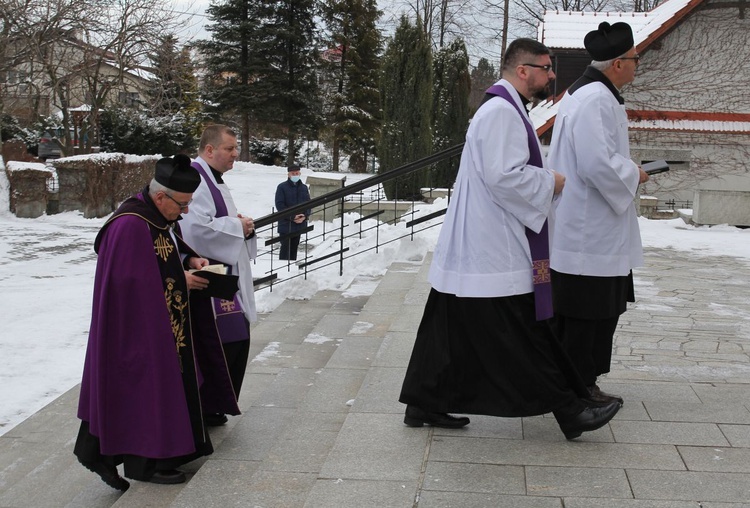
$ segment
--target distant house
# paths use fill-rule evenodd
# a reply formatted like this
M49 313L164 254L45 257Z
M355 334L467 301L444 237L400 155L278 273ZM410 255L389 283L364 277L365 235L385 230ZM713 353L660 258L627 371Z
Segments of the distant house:
M689 205L695 189L708 185L743 186L750 191L750 57L750 17L747 12L748 2L733 0L669 0L647 13L546 12L537 37L554 52L553 63L557 80L554 100L539 105L531 111L537 130L544 141L550 139L558 102L569 85L580 76L590 60L583 46L584 35L603 21L629 23L633 29L637 51L641 58L635 81L622 89L628 113L632 156L638 163L665 157L673 169L643 186L642 193L657 196L661 202L672 202L681 207Z
M71 128L80 121L81 113L113 104L131 106L138 105L149 84L150 75L133 66L127 68L117 62L115 55L95 47L78 39L71 33L66 33L35 46L25 40L15 39L0 50L5 64L0 72L0 97L5 112L18 118L22 124L29 124L39 118L56 114L71 113Z

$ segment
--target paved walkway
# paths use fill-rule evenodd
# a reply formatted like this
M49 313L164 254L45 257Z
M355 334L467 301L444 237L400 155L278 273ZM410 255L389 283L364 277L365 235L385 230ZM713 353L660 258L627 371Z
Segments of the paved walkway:
M188 484L164 487L134 481L126 494L114 491L76 463L71 452L78 423L74 416L78 387L0 438L0 507L306 507L363 507L726 508L750 507L750 265L728 257L700 257L670 250L647 251L647 267L635 273L638 302L624 315L617 334L613 370L602 384L606 390L623 395L626 404L610 425L568 443L550 416L515 419L475 417L466 429L408 428L402 424L403 406L396 401L429 286L426 282L427 265L394 264L371 297L347 298L336 292L322 292L310 301L288 301L253 327L251 361L240 401L243 415L211 433L217 451L209 458L191 464Z

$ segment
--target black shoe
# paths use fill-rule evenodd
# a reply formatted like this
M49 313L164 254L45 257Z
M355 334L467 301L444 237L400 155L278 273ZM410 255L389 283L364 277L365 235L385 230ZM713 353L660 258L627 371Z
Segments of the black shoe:
M156 471L147 481L151 483L160 484L178 484L186 482L186 477L184 473L175 469L170 470Z
M455 417L445 413L435 413L425 411L418 407L411 405L407 405L404 419L404 423L411 427L421 427L426 424L436 427L457 429L467 425L471 422L468 417Z
M624 401L622 397L615 395L609 394L601 390L598 385L594 384L590 386L589 385L588 390L590 395L588 399L595 403L600 405L602 404L606 405L612 402L617 402L621 405L623 405Z
M119 475L116 467L112 465L108 465L102 462L92 462L81 460L79 457L79 462L86 468L100 476L101 479L108 485L113 488L124 492L128 490L130 483Z
M581 412L573 416L562 419L558 418L558 423L565 436L569 440L574 439L578 437L584 432L592 431L600 428L607 424L616 414L619 410L621 406L618 402L612 402L606 405L595 407L587 407Z
M203 417L205 425L211 427L221 426L227 423L228 419L226 415L219 413L212 413L208 414L204 414Z

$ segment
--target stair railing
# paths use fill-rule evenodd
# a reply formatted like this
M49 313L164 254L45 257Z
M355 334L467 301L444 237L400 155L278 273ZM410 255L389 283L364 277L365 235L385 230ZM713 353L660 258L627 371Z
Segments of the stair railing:
M274 285L300 277L306 278L310 272L333 265L338 264L338 274L343 276L345 260L372 250L377 253L382 246L409 236L411 240L421 231L438 226L443 222L432 221L445 214L448 207L420 216L418 206L425 203L422 195L445 194L450 201L451 188L440 190L431 181L438 166L458 168L459 157L463 148L462 143L418 160L354 183L286 209L255 219L254 224L259 243L256 265L262 265L263 269L255 276L255 291L267 288L272 291ZM280 220L304 212L309 209L313 209L313 215L325 217L323 221L309 221L322 224L319 231L315 231L315 225L308 225L305 229L280 236L276 232L275 224ZM283 261L276 259L279 252L278 245L285 237L300 236L301 259L293 261ZM398 197L399 182L412 177L426 169L422 175L426 180L419 197L410 195L403 199ZM381 239L380 230L386 224L405 222L406 232L400 236ZM375 242L372 246L351 250L350 245L374 229ZM338 244L333 251L317 256L306 247L315 243L332 245ZM387 199L384 187L390 185L394 192L393 199ZM347 223L346 214L351 214Z

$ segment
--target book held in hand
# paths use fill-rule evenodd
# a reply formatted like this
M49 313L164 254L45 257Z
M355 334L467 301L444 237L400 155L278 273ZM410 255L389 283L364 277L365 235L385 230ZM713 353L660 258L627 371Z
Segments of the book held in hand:
M226 274L226 266L219 264L205 266L199 270L189 270L192 274L210 281L208 285L205 289L194 291L197 296L218 298L231 301L238 290L238 276Z
M662 159L651 162L642 164L641 167L648 175L653 175L668 171L669 171L669 164L664 160Z

